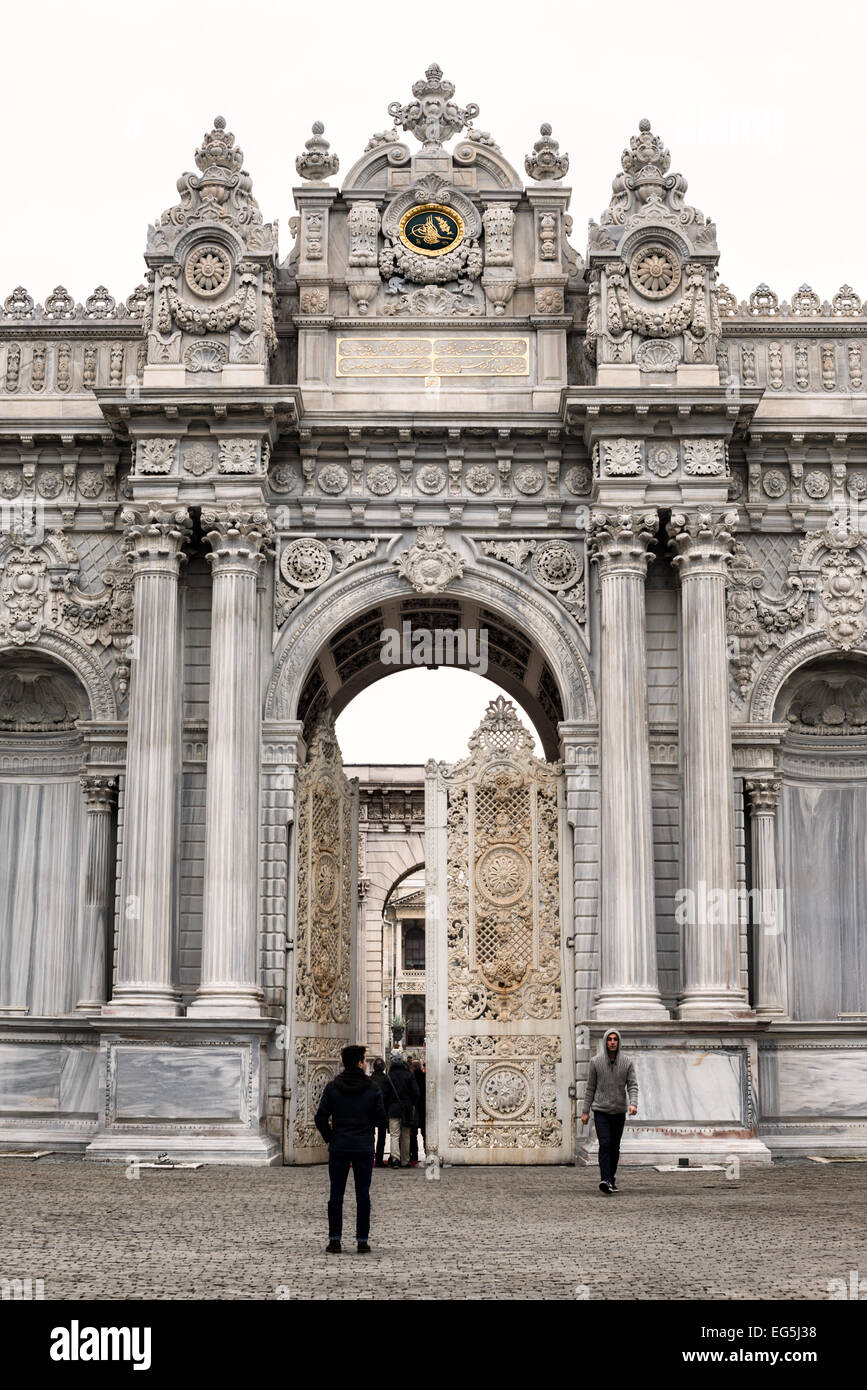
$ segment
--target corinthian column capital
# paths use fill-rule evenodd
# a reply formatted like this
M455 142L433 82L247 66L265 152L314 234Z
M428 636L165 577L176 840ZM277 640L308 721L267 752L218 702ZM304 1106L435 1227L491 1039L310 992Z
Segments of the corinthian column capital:
M753 817L760 815L774 816L779 800L782 782L780 778L772 777L746 779L745 785L749 796L750 808Z
M159 569L177 573L180 564L182 547L191 532L189 512L184 508L143 507L139 508L124 508L121 513L127 554L134 571L144 569Z
M106 813L111 811L116 803L118 782L116 777L98 775L82 772L80 779L86 810L91 813Z
M649 547L654 540L658 527L658 516L655 510L622 507L610 510L595 509L591 514L589 536L592 557L599 565L601 574L620 572L637 573L644 577L650 557Z
M738 519L736 510L715 514L710 508L703 508L690 515L674 511L666 529L673 552L672 564L678 569L682 580L697 575L726 575L733 549L733 535Z
M229 568L250 570L255 573L263 562L273 541L274 530L265 508L242 508L232 506L220 508L203 508L201 516L205 536L211 547L211 555L207 557L215 572Z

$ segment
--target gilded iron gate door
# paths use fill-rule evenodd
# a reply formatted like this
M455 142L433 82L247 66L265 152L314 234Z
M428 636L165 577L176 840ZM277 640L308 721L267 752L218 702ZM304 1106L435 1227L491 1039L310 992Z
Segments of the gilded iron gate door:
M340 1069L340 1051L351 1039L357 1009L354 997L356 936L358 783L346 778L330 712L316 723L306 762L297 772L295 825L296 919L291 1040L293 1068L289 1157L296 1163L326 1162L328 1152L312 1122L325 1085Z
M561 765L538 760L532 753L533 739L511 703L502 697L490 703L484 719L470 741L468 759L453 765L427 764L427 907L428 931L427 1027L429 1148L445 1161L459 1163L559 1163L572 1161L572 1105L567 1091L574 1072L561 928L568 866Z

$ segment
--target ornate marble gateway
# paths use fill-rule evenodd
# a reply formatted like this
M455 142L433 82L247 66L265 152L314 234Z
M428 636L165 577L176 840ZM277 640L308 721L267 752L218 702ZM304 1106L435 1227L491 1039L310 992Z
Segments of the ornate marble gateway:
M431 1154L458 1162L565 1162L593 1151L574 1108L599 1031L617 1022L638 1058L643 1104L627 1132L627 1158L864 1152L867 1051L867 452L865 287L760 286L742 298L719 282L716 223L693 205L663 137L643 118L621 148L607 132L615 178L583 245L576 245L568 177L588 136L577 111L568 155L540 113L526 112L526 147L513 162L434 63L358 150L333 152L322 122L287 113L299 181L289 222L265 221L236 135L216 116L145 236L141 281L124 298L100 284L80 302L62 285L5 287L0 310L0 1147L51 1147L115 1160L161 1152L232 1163L322 1160L312 1115L345 1040L387 1043L384 863L424 875L425 933L399 982L426 1050ZM389 769L361 801L343 771L333 721L358 693L385 675L383 633L431 663L465 665L484 649L488 677L502 689L457 765Z

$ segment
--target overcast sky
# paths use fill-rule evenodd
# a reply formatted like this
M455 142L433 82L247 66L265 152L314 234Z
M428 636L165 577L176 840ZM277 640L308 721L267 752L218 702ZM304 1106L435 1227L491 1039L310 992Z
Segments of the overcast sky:
M837 0L728 0L725 4L552 1L542 5L488 0L440 6L331 0L303 3L152 0L146 5L60 0L9 4L0 8L4 58L0 95L6 166L4 210L0 232L0 298L22 283L41 301L61 281L81 301L99 282L124 298L141 279L146 225L176 200L175 184L216 113L224 114L242 149L264 217L279 222L281 255L287 254L296 157L315 119L321 119L346 174L373 131L388 127L387 103L410 100L412 84L434 60L456 84L456 101L479 103L478 129L489 130L518 169L546 119L569 157L575 246L584 252L587 219L606 207L623 148L645 114L672 151L672 168L688 177L689 200L718 222L722 277L742 298L763 279L786 298L806 279L825 298L845 280L867 295L860 232L867 219L867 180L863 179L865 23L860 7Z
M281 257L288 254L296 155L319 118L346 174L373 132L389 127L388 102L410 100L412 83L435 61L457 86L455 101L480 105L476 128L489 131L519 170L544 120L570 159L574 245L584 253L587 221L606 208L622 150L645 115L672 152L672 168L689 179L688 199L718 223L722 279L742 298L764 279L785 299L806 280L826 299L845 281L867 295L862 238L867 218L867 180L863 177L865 22L859 9L840 0L729 0L723 5L623 0L617 6L584 0L435 6L331 0L303 3L152 0L146 6L49 0L11 6L0 9L4 59L0 95L6 171L0 235L0 300L21 283L41 302L61 282L81 301L101 282L120 300L142 279L146 225L176 201L176 179L194 166L193 152L219 112L240 143L264 218L278 221ZM457 758L495 690L472 675L443 671L399 674L367 691L343 716L338 726L346 760L422 761L429 756Z

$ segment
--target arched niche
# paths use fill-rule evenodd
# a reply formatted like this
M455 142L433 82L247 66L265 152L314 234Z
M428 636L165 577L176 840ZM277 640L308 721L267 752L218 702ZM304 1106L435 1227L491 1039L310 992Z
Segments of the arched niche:
M77 948L84 813L80 776L85 747L78 722L90 715L90 701L80 678L43 651L13 649L0 652L0 845L0 1005L4 1014L57 1015L74 1010L78 995Z
M867 1012L867 726L867 657L838 652L824 653L794 670L778 689L773 709L774 723L788 725L780 753L781 786L777 822L779 878L786 935L789 1013L796 1020L835 1020Z

